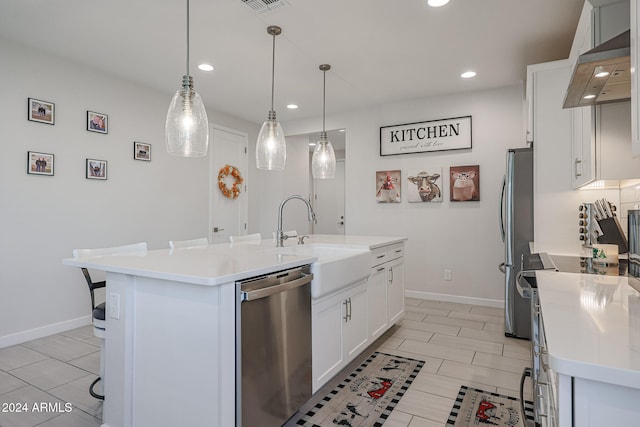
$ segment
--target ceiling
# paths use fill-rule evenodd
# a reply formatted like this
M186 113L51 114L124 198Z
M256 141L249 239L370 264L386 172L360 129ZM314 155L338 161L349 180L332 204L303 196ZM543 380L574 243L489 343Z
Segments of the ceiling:
M268 25L281 25L283 34L276 37L275 85L275 109L280 122L321 116L323 77L318 65L328 63L333 67L326 75L326 110L328 115L357 108L437 95L479 90L514 84L525 79L526 65L568 57L583 0L454 0L442 8L429 8L424 0L382 1L378 0L289 0L282 7L260 14L241 0L191 0L190 69L195 87L208 107L257 123L264 121L270 108L272 51L272 37L265 32ZM0 36L107 72L166 93L167 105L186 71L186 0L20 0L0 0ZM463 81L458 75L469 69L476 70L477 77ZM216 67L211 73L198 70L196 66L204 61ZM287 103L300 104L297 110L285 109Z

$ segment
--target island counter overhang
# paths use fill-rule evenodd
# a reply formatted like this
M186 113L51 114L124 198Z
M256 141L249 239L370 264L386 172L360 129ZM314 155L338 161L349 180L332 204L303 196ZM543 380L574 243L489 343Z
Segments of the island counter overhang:
M235 321L237 298L236 281L310 264L316 261L316 257L295 255L274 247L272 241L264 241L259 244L229 245L210 245L204 248L151 250L139 255L125 255L63 260L64 265L107 271L107 298L105 360L105 399L103 409L103 427L147 425L199 425L222 426L235 425L235 342L236 336ZM306 243L340 245L366 250L406 241L404 237L313 235Z

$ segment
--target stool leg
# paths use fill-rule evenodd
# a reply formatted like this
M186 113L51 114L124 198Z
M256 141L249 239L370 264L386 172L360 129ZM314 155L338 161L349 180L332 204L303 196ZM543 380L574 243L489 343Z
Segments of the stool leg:
M105 347L105 338L101 337L100 362L100 374L98 378L91 383L89 390L91 396L97 399L104 400L104 369ZM97 391L95 389L97 384ZM104 330L101 331L104 333Z

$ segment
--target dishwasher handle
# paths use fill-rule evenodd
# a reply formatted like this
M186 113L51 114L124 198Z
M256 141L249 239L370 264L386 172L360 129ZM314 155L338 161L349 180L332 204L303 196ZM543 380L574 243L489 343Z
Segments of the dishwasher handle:
M241 291L241 301L250 301L268 297L272 295L290 290L310 283L314 275L310 273L301 273L301 277L292 281L285 282L280 284L261 288L249 291Z

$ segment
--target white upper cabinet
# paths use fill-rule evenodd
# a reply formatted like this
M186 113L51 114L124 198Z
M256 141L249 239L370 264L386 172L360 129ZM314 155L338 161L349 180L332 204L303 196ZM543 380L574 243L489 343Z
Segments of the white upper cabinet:
M579 188L594 181L605 181L607 185L617 185L619 180L640 178L640 161L632 158L632 145L634 150L633 156L640 154L637 142L637 123L637 96L636 101L630 103L625 101L571 109L572 133L570 166L572 171L571 178L572 188ZM578 25L569 61L574 64L579 55L629 29L629 14L631 5L628 0L622 1L598 1L593 8L590 3L586 2ZM636 72L632 63L632 74ZM636 5L639 0L632 0ZM634 56L632 48L632 61ZM635 128L636 134L632 136Z
M571 108L572 133L571 182L574 189L592 182L595 178L595 110L592 106ZM570 60L573 64L578 56L594 47L594 37L592 27L592 18L593 8L586 2L575 35Z

